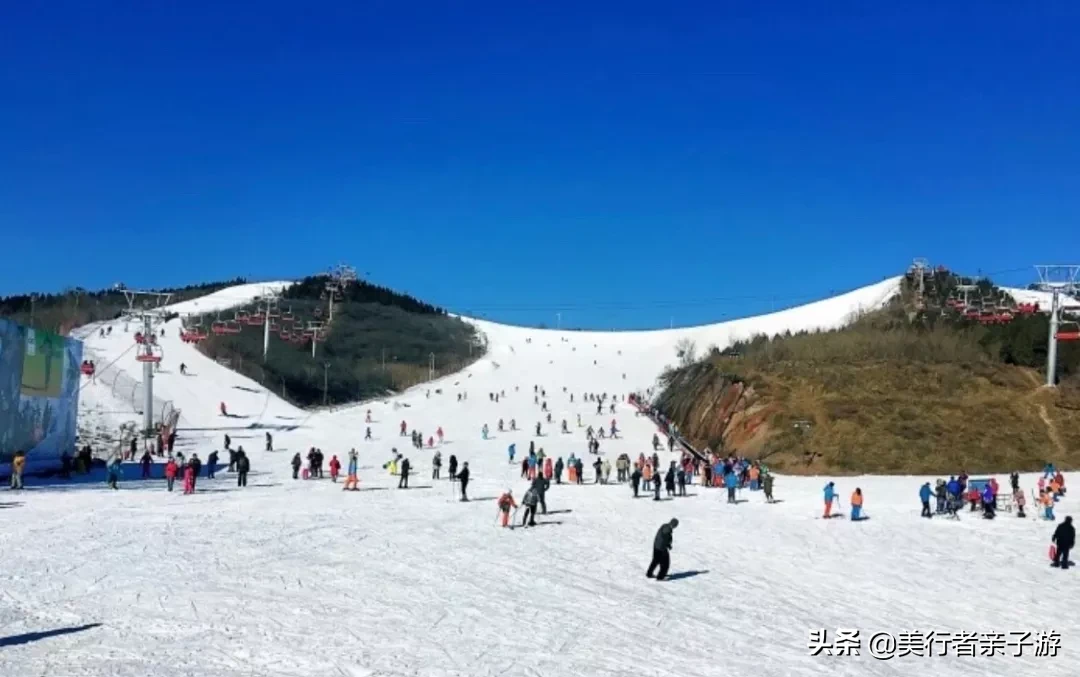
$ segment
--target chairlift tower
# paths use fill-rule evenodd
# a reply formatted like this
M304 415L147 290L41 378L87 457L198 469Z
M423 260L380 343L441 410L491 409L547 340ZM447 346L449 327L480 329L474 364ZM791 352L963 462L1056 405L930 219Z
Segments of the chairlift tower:
M930 273L930 265L928 259L919 257L914 259L910 271L917 283L917 293L915 305L917 309L923 309L925 306L925 282L926 278Z
M138 345L136 359L143 364L144 407L143 416L143 433L148 436L153 433L153 382L155 365L160 363L160 355L155 355L153 351L156 343L152 342L157 327L165 321L166 312L164 307L168 305L173 294L160 292L132 290L125 287L120 289L128 302L128 308L122 312L126 321L135 321L143 327L144 344Z
M358 279L358 275L354 267L343 264L340 264L330 269L328 276L330 278L326 284L326 294L328 302L327 324L331 323L333 319L333 313L334 303L343 293L346 287Z
M263 359L265 363L268 356L269 340L272 315L277 308L280 296L279 292L271 292L256 300L258 312L262 313L263 319L264 334Z
M1051 387L1056 386L1056 372L1058 333L1061 309L1060 296L1064 294L1076 294L1078 289L1078 277L1080 277L1080 265L1068 264L1053 264L1049 265L1035 265L1040 281L1036 286L1040 289L1051 293L1051 300L1046 377L1046 386Z

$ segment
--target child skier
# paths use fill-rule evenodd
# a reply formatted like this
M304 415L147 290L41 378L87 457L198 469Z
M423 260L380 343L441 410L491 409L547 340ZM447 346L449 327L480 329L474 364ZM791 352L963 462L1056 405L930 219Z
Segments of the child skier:
M350 451L347 473L347 478L343 490L349 490L358 491L358 478L357 474L358 468L358 456L355 450Z
M336 483L339 473L341 465L336 455L333 455L329 463L330 477L331 475L332 482Z
M834 482L830 481L825 487L823 491L824 505L824 512L823 517L827 519L831 517L832 505L836 498L835 487Z
M498 500L498 508L501 514L501 523L503 528L507 527L510 519L510 512L511 508L516 509L517 505L512 495L512 492L509 488Z
M858 521L863 519L861 512L863 504L863 496L860 488L856 488L851 497L851 521Z

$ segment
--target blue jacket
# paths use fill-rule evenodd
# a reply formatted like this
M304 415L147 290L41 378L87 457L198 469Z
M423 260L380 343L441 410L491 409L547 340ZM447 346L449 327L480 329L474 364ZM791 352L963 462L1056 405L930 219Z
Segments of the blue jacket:
M933 494L931 487L927 484L924 484L921 488L919 492L920 499L924 502L928 502L931 498Z
M357 474L358 466L358 458L350 458L348 463L347 472L349 475L353 475Z
M991 486L987 485L984 490L982 496L984 503L990 503L995 501L995 495L993 490Z
M731 488L736 488L738 485L738 476L733 472L726 474L724 478L725 487L730 489Z
M513 458L516 452L516 445L514 444L510 444L508 448L508 454L510 458Z
M824 495L824 500L827 502L832 502L836 495L832 484L830 484L825 487L823 491Z
M955 496L961 494L961 487L960 482L954 479L947 483L947 489L948 493Z

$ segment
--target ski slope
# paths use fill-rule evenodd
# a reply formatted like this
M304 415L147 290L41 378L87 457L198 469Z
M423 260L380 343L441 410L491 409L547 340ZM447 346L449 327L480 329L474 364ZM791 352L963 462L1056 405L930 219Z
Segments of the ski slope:
M772 506L759 493L743 492L739 506L726 505L721 490L688 487L689 497L669 500L634 499L627 485L552 485L538 528L506 530L496 526L495 497L510 487L519 501L528 486L505 452L515 442L520 460L532 440L552 457L584 456L588 482L593 476L582 427L618 422L622 438L601 442L603 457L649 452L653 426L620 400L613 415L581 400L584 392L624 394L649 387L675 356L675 343L689 337L702 349L761 332L835 327L889 299L900 282L897 277L839 297L769 315L698 328L628 333L543 331L476 321L489 340L489 353L469 369L386 400L333 411L301 411L179 341L176 320L165 328L163 370L154 381L157 396L183 410L178 448L205 458L226 432L250 453L253 474L246 490L224 471L191 496L166 492L161 480L141 482L132 467L115 493L99 483L32 487L20 494L0 493L0 592L0 675L136 676L369 675L473 676L656 675L909 675L944 669L982 675L1073 675L1080 638L1074 611L1080 598L1070 574L1046 566L1050 526L1034 519L920 519L917 492L925 477L868 477L836 479L844 507L856 485L865 493L869 521L820 520L823 478L778 477ZM810 656L810 629L878 631L1000 632L1053 630L1062 634L1060 656L873 659L864 643L861 657ZM315 445L343 460L354 446L360 454L361 491L345 493L329 480L292 481L289 459ZM459 502L452 482L431 479L431 450L416 451L397 432L402 420L427 438L443 427L443 471L451 453L471 466L470 503ZM688 576L660 583L644 578L655 531L677 516L671 572ZM104 340L91 331L86 347L101 360L134 362L131 336L118 327ZM137 415L116 409L107 388L91 383L82 392L83 407L114 426ZM415 471L407 491L381 468L394 446L411 459ZM234 289L198 300L200 311L241 303L260 291ZM555 423L532 435L541 414L532 389L543 387ZM497 432L498 419L516 419L520 433ZM263 451L262 438L270 430L277 450ZM363 441L367 410L375 440ZM557 432L562 418L569 420L571 435ZM1071 510L1072 498L1059 505L1059 516ZM218 415L223 400L235 419ZM487 395L506 392L497 405Z

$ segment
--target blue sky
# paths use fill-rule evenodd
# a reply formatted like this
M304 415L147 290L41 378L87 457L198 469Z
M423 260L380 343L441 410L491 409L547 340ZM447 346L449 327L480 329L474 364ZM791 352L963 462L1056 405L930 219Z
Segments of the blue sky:
M258 279L300 276L346 260L376 281L459 311L517 323L553 322L561 309L564 326L641 327L693 324L767 310L896 275L917 255L967 272L1012 270L1055 259L1080 260L1080 9L1075 2L882 3L393 2L6 3L0 21L0 294L80 286L162 286L242 275ZM1003 283L1027 283L1035 273L1026 269L1000 276Z

